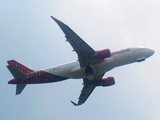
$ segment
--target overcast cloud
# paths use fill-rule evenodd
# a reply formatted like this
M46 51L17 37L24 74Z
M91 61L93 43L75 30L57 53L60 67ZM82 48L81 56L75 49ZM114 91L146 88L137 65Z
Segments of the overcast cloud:
M59 1L53 0L15 0L0 0L0 54L1 58L0 63L0 93L1 97L0 108L0 120L45 120L49 119L62 120L66 119L71 120L84 120L86 119L99 120L160 120L160 78L159 73L160 67L159 63L160 59L159 51L160 52L159 42L160 36L160 13L160 1L156 0L80 0L63 0ZM115 85L107 88L101 87L97 87L83 106L75 107L70 103L70 100L77 102L82 86L82 79L77 80L71 79L61 82L48 84L34 85L28 85L20 95L15 96L15 85L8 85L8 81L13 78L13 77L5 66L7 65L6 60L14 59L36 70L77 60L77 56L75 52L72 52L72 48L69 43L65 42L65 38L63 33L59 27L50 17L51 15L55 17L68 25L83 39L94 49L97 50L108 48L112 51L120 50L128 47L141 46L147 47L155 50L155 54L142 63L136 63L114 69L106 73L104 77L114 76L116 83Z

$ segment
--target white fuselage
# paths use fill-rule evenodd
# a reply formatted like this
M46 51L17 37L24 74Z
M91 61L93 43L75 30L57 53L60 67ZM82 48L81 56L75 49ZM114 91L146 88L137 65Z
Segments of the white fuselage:
M90 67L91 67L93 71L93 75L102 74L116 67L128 64L135 62L139 62L144 60L154 54L154 51L150 49L141 47L135 47L133 48L129 48L118 51L113 52L111 53L111 57L107 58L105 58L103 62L100 63L95 65L91 65ZM57 66L45 69L44 70L44 71L55 75L64 77L77 79L82 78L87 78L85 71L86 68L81 68L79 62L80 61L75 61L77 62L73 62Z

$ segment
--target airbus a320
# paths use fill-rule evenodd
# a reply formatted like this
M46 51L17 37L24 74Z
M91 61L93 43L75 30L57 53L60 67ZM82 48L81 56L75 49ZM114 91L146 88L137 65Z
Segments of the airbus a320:
M7 82L10 84L16 84L16 95L20 94L27 84L37 84L44 83L57 82L62 81L68 79L83 79L83 88L79 97L79 100L77 104L72 101L71 102L76 106L83 104L85 102L92 92L97 86L101 86L105 87L110 86L115 84L115 82L114 77L103 78L104 74L109 71L116 67L129 64L131 63L144 61L147 58L153 55L154 54L154 50L147 48L142 47L138 47L128 48L117 51L115 51L111 52L110 49L106 49L98 51L96 51L91 47L83 40L68 26L59 20L51 16L51 17L59 26L64 33L66 38L66 42L67 40L73 48L73 52L74 50L77 54L79 56L77 61L61 65L48 68L36 71L33 70L20 63L15 60L10 60L6 62L8 63L7 67L13 76L15 78Z

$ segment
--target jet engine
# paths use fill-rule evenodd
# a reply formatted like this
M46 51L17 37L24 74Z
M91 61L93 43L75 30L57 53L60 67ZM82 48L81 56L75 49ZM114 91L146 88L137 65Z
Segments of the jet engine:
M107 77L109 78L105 78L100 81L97 85L97 86L101 86L105 87L110 86L115 84L115 82L114 77Z
M109 49L105 49L103 50L97 51L96 54L98 55L96 55L98 59L102 59L107 58L111 56L111 53Z

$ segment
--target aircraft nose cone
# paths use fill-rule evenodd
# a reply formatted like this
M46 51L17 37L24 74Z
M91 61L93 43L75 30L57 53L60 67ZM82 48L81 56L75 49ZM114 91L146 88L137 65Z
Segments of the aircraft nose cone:
M146 57L148 58L148 57L152 56L155 52L155 51L151 49L147 49Z
M151 57L155 52L153 51L155 50L150 49L149 48L149 53Z

